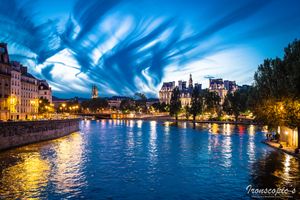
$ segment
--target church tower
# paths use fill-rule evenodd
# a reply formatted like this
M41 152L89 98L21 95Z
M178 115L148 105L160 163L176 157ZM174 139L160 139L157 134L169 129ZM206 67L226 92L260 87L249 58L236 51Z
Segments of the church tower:
M94 86L93 84L92 89L92 99L98 98L98 89L95 84Z
M192 74L190 74L189 84L189 88L193 88L193 85Z

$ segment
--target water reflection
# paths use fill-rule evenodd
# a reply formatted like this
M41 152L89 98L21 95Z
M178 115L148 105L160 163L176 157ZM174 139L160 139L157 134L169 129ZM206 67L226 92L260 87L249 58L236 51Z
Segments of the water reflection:
M55 169L53 170L51 179L56 183L57 192L68 193L72 192L74 196L75 195L80 192L79 188L84 185L85 181L85 177L82 170L84 169L84 153L83 149L84 149L82 137L79 133L77 134L73 134L66 138L58 139L56 145L54 149L56 156L49 160L55 165Z
M149 156L151 165L152 165L156 164L157 160L157 140L156 142L157 136L157 127L156 129L157 122L155 121L150 121L150 130L149 147Z
M7 199L7 198L16 199L27 199L35 197L40 195L40 194L44 189L48 182L49 171L50 169L49 162L43 159L39 153L31 153L30 155L26 154L20 154L17 160L17 164L1 170L2 170L0 184L0 197L3 196Z
M17 149L4 152L0 156L1 163L0 168L1 173L0 182L0 200L2 195L6 199L34 199L46 191L49 184L56 184L56 192L68 194L72 193L71 197L78 194L81 186L85 183L85 177L82 171L84 163L83 160L83 148L84 148L81 135L77 133L72 134L72 135L59 139L26 146ZM8 166L4 163L9 163L12 164Z
M218 134L219 129L219 125L214 123L215 124L209 124L209 132L213 134Z
M253 162L253 167L251 173L251 178L250 180L252 185L257 188L287 188L291 190L294 188L296 189L296 194L289 194L293 197L289 199L300 199L300 178L299 173L300 169L300 165L298 160L291 156L277 151L273 151L258 160L254 164ZM276 198L279 199L287 199L287 197Z
M101 120L99 121L84 121L81 125L82 133L77 133L63 138L0 153L0 199L69 199L163 199L251 199L247 196L245 188L250 184L257 188L273 187L278 188L282 186L296 187L298 193L294 197L299 199L300 183L300 162L293 157L278 152L261 143L264 136L260 129L255 126L247 126L227 124L197 124L193 130L192 123L178 123L136 120Z
M231 167L232 163L232 146L231 146L232 144L231 137L227 137L229 136L223 138L222 146L221 150L223 158L222 160L223 160L222 166L225 167Z

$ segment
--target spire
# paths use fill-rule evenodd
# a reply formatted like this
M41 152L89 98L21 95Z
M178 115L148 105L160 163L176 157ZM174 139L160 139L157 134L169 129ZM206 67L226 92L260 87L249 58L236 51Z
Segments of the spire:
M92 89L92 97L93 99L98 98L98 89L95 84L94 86L93 84Z
M190 74L189 84L189 88L193 88L193 85L192 74Z

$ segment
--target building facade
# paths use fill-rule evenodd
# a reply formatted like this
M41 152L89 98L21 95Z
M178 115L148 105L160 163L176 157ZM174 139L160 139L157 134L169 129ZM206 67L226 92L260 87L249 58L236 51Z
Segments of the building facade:
M224 101L227 94L229 93L233 93L238 90L238 86L235 81L224 80L220 78L216 79L209 79L209 91L217 93L221 99L221 103L222 105Z
M40 98L47 99L50 104L52 104L52 90L50 86L49 85L46 80L39 80L38 83L38 97Z
M10 87L11 77L11 67L9 63L9 58L7 49L7 45L4 43L0 43L0 120L9 118L9 105L8 98L10 95L11 91Z
M96 85L93 85L92 88L92 99L98 98L98 89Z
M38 100L43 91L45 90L39 91L39 80L32 75L33 74L28 73L27 68L19 63L14 61L10 62L9 56L6 43L0 43L0 120L8 120L35 119L38 112L39 101ZM52 93L47 93L46 97L52 100ZM49 89L51 92L51 89L47 83ZM46 83L46 81L42 81L40 82Z
M21 83L21 79L22 75L21 74L20 67L19 63L14 62L12 63L11 76L11 91L9 100L10 106L10 118L13 119L18 119L20 118L21 108L21 100L22 92Z
M163 103L170 104L170 101L173 89L175 88L175 81L171 82L164 82L160 91L159 92L159 99L160 103Z
M192 75L190 73L190 77L187 86L187 81L179 80L178 83L178 88L180 92L180 97L181 105L183 106L190 105L191 103L192 92L194 88L198 88L200 90L202 89L202 85L197 83L196 82L194 86L193 83ZM175 82L164 82L160 91L159 92L159 102L162 103L170 104L171 97L173 89L176 87L175 84Z

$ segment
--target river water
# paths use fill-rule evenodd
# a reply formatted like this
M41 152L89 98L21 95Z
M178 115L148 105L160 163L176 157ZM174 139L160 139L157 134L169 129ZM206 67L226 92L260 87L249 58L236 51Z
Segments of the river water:
M0 153L0 199L144 199L249 199L254 198L257 194L248 194L246 188L287 188L295 191L276 199L300 198L300 161L291 156L272 149L261 142L265 137L265 133L256 126L204 124L198 125L193 129L192 124L183 122L177 125L167 122L123 120L101 120L99 121L82 121L80 125L81 131L62 138L30 145L6 151Z

